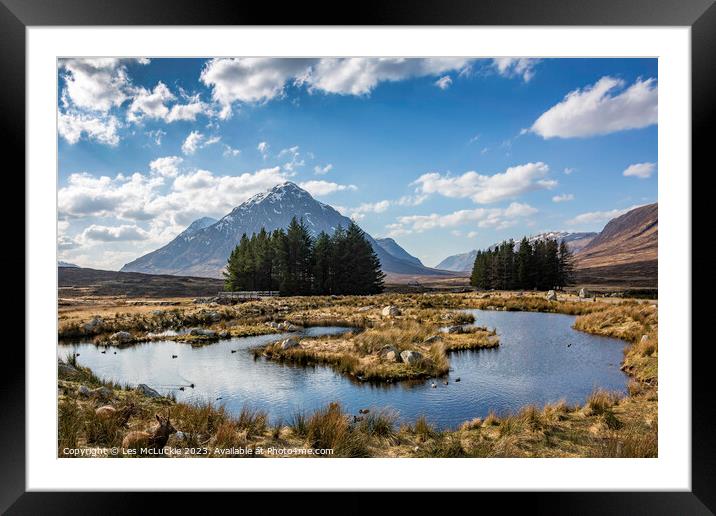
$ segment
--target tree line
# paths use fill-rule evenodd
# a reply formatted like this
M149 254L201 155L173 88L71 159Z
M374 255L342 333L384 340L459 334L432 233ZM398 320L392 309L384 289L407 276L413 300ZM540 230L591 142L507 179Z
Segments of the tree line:
M224 274L226 290L235 291L278 290L281 295L373 294L383 292L385 275L382 271L380 261L362 229L352 221L346 230L339 226L332 236L323 231L314 239L303 221L293 217L287 229L278 229L269 233L263 228L249 237L244 233L239 243L230 254Z
M523 289L536 289L540 290L559 289L572 283L574 278L574 265L573 256L565 242L558 243L555 239L538 240L533 245L525 236L516 247L513 240L505 241L491 249L477 252L471 275L471 285L479 288L500 290Z

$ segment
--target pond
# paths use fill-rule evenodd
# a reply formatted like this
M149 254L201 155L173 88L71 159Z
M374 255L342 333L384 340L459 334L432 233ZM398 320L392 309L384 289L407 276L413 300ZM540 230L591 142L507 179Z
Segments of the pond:
M238 413L244 405L267 411L272 422L288 421L297 410L311 412L333 401L340 401L348 412L357 414L359 409L388 407L396 410L401 421L411 422L422 415L441 428L454 427L474 417L484 417L492 410L499 414L517 410L527 404L541 405L563 399L570 403L582 403L595 388L624 392L629 378L619 369L625 343L617 339L589 335L573 329L574 316L544 313L466 310L475 316L477 325L497 328L501 346L494 349L456 352L450 354L451 369L446 386L440 378L435 389L431 387L432 381L391 384L359 383L335 372L327 366L301 367L254 358L251 348L279 339L282 334L229 339L201 347L172 341L146 343L124 348L109 348L106 354L101 354L102 349L90 343L58 345L58 356L63 357L72 352L79 352L78 363L90 368L101 378L131 385L145 383L163 394L174 392L178 401L223 404L229 412ZM313 336L341 333L351 329L338 327L305 328L302 335Z

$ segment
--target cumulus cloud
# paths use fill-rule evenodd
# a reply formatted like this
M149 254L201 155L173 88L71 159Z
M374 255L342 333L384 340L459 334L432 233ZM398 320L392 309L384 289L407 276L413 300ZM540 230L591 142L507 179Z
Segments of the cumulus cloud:
M597 224L605 223L616 217L620 216L640 206L641 205L636 205L626 208L609 210L607 211L597 211L582 213L573 218L568 220L567 224L574 226L593 226Z
M179 172L178 166L183 162L183 158L176 156L168 156L164 157L158 158L150 162L149 166L151 171L163 177L176 177Z
M299 184L300 187L308 191L311 195L322 196L331 194L340 191L351 190L355 190L358 188L354 185L345 185L323 180L310 180Z
M224 144L224 149L223 156L226 157L236 157L240 155L242 150L234 148L227 144Z
M653 174L656 169L656 163L644 162L646 163L640 163L632 164L623 171L623 175L627 177L636 177L640 179L644 179L649 178Z
M535 68L539 60L530 58L517 58L504 57L492 59L493 66L500 76L512 78L517 77L522 78L524 82L528 82L535 76Z
M556 203L566 202L569 201L574 200L574 195L565 193L565 194L556 195L552 197L552 201Z
M325 58L319 59L287 58L283 59L265 58L217 58L207 62L201 73L201 81L212 89L212 99L222 107L220 115L223 119L231 116L233 102L261 103L283 96L287 85L306 86L309 91L345 95L367 95L381 82L395 81L422 76L437 76L450 71L463 70L471 60L462 58Z
M219 142L221 137L217 136L214 136L207 138L201 133L197 131L191 131L184 141L181 148L183 153L187 155L193 155L197 150Z
M58 134L70 144L74 145L84 136L89 140L93 140L107 145L114 146L118 145L120 139L118 133L120 127L120 123L115 116L103 114L95 115L78 113L58 112Z
M120 59L110 58L99 58L95 59L65 59L60 61L60 68L64 70L63 78L65 83L63 94L68 99L77 107L94 111L107 112L111 109L119 106L129 98L128 90L130 83L126 69Z
M655 78L638 79L625 90L625 81L605 75L593 85L567 93L563 100L545 112L537 119L529 130L545 139L554 138L574 138L608 134L614 132L645 127L658 123L658 89Z
M477 226L481 228L491 228L504 229L515 224L521 219L537 213L537 209L527 204L513 202L506 208L481 208L461 210L446 214L413 215L398 217L397 223L388 225L389 236L397 236L439 228L452 228L468 224Z
M549 168L545 163L537 162L510 167L504 172L491 175L483 175L471 170L459 176L442 175L436 172L426 173L419 177L413 184L417 185L420 193L427 194L438 194L453 198L469 198L480 204L486 204L515 197L531 191L543 189L551 189L557 185L557 181L546 178Z
M132 241L145 240L148 236L147 232L135 225L107 226L92 224L83 231L80 238L84 241L115 242L124 241Z
M268 155L269 144L267 142L263 141L257 145L257 149L264 159L266 159Z

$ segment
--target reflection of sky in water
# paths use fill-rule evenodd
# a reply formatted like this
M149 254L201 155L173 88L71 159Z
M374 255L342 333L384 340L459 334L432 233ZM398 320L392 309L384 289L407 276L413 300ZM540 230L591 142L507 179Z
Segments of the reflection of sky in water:
M423 414L440 426L454 426L473 417L484 416L492 409L499 413L517 409L529 403L542 404L564 398L571 403L582 402L595 387L624 391L627 377L619 369L624 343L619 340L585 334L571 329L574 317L565 315L524 312L505 312L472 310L478 325L497 328L501 344L498 349L460 352L450 354L451 370L447 387L439 380L434 390L428 382L389 384L356 383L324 366L304 368L253 358L250 348L281 338L273 335L224 340L206 346L193 348L189 344L166 341L142 344L122 349L109 348L105 355L93 344L60 345L57 354L64 357L71 349L80 352L79 363L89 367L100 377L133 385L145 383L163 393L174 392L179 401L222 403L230 412L238 412L245 404L268 411L273 421L280 419L287 420L298 410L312 411L332 401L340 401L348 411L356 413L362 407L391 407L398 410L402 420L411 421ZM346 331L346 328L313 328L306 331L313 335Z

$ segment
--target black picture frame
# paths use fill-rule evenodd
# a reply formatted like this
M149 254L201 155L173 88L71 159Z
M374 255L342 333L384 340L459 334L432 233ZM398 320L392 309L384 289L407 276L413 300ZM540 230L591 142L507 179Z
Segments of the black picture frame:
M0 116L6 160L9 156L19 169L25 165L25 31L28 26L100 25L408 25L621 26L691 26L692 75L692 167L705 166L713 145L709 140L711 124L716 107L716 7L713 0L603 0L598 2L582 0L495 0L483 1L457 0L442 2L436 0L380 2L364 1L354 6L336 3L329 5L284 4L279 8L267 2L245 3L214 0L195 1L181 0L0 0L0 67L5 78L0 83ZM716 447L712 432L716 407L711 396L708 345L695 345L692 350L692 488L691 492L547 493L508 494L510 501L526 501L534 512L594 514L713 514L716 510ZM14 514L147 512L147 501L126 493L51 493L25 492L25 354L18 348L9 350L14 360L13 367L3 370L0 412L3 450L1 454L0 511ZM186 496L179 494L156 494L167 511L186 504ZM505 494L479 494L480 511L494 503L504 504ZM401 502L403 510L423 504L421 495ZM364 495L354 494L356 504L346 500L340 504L345 508L358 508ZM691 336L685 335L683 345L686 350ZM281 503L281 498L272 498L270 504Z

